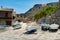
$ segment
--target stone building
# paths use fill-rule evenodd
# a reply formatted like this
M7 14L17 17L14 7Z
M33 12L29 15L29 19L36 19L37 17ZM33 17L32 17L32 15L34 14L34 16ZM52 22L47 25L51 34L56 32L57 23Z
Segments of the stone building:
M17 20L22 21L24 20L25 16L26 15L22 13L20 14L16 14L17 18Z

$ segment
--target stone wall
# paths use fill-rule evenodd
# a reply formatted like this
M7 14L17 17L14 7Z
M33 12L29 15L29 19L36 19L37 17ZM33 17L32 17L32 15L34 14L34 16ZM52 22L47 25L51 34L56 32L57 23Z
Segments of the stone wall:
M44 21L45 21L45 22L50 24L55 23L60 25L60 10L59 8L56 12L56 13L49 15L51 16L48 15L45 17L39 20L38 23L40 23Z

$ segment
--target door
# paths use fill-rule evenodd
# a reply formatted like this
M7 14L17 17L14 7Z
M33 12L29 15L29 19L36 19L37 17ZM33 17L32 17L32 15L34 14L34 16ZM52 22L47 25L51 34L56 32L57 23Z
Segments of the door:
M6 21L6 25L7 25L11 26L11 21Z

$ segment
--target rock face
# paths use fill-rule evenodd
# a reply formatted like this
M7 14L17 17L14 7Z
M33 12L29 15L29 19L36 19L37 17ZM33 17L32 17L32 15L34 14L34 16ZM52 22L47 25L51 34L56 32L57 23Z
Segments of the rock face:
M38 23L45 22L50 24L55 23L59 24L60 25L59 21L60 23L60 9L59 7L55 13L50 15L51 16L47 15L47 16L40 19L39 19ZM57 5L58 6L59 5L58 2L53 2L55 3L48 3L47 6L52 5Z
M17 14L17 15L21 20L25 18L30 19L31 21L34 21L34 14L42 9L42 8L46 6L49 6L49 5L58 5L58 2L47 3L47 4L37 4L33 6L33 7L26 12L26 13L23 14ZM53 16L59 15L60 16L59 14L60 12L58 12L59 10L56 13L51 15L52 16L52 18L48 18L46 17L44 20L46 19L46 21L48 21L48 22L53 22L51 20L53 20ZM39 22L40 22L40 19ZM55 14L57 14L55 15ZM41 20L43 19L43 18ZM51 20L50 20L51 19ZM56 19L55 19L56 20Z
M40 11L43 6L47 6L44 4L37 4L35 5L25 13L26 17L29 18L33 18L34 14L39 11Z
M49 16L44 17L38 21L38 23L45 22L50 24L55 23L60 25L60 9L57 9L56 13L52 14Z
M27 17L27 15L30 16L31 16L42 8L42 4L37 4L35 5L25 13L26 15Z
M51 2L53 3L49 3L46 5L58 5L58 2Z
M51 18L51 22L53 22L54 19L54 22L60 25L60 10L59 8L53 16L52 14L50 20Z
M31 20L34 20L34 14L42 9L43 7L51 5L58 5L58 2L52 2L54 3L42 4L37 4L35 5L25 13L26 17L30 19L31 17Z

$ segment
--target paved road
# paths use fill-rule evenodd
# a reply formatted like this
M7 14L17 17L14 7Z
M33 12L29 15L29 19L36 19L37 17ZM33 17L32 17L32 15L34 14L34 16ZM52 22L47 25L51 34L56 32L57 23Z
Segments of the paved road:
M0 40L60 40L60 30L57 30L59 31L52 33L54 32L45 31L41 31L39 27L36 33L38 34L33 34L27 35L29 34L23 34L26 30L19 29L17 30L11 30L5 31L0 33Z

